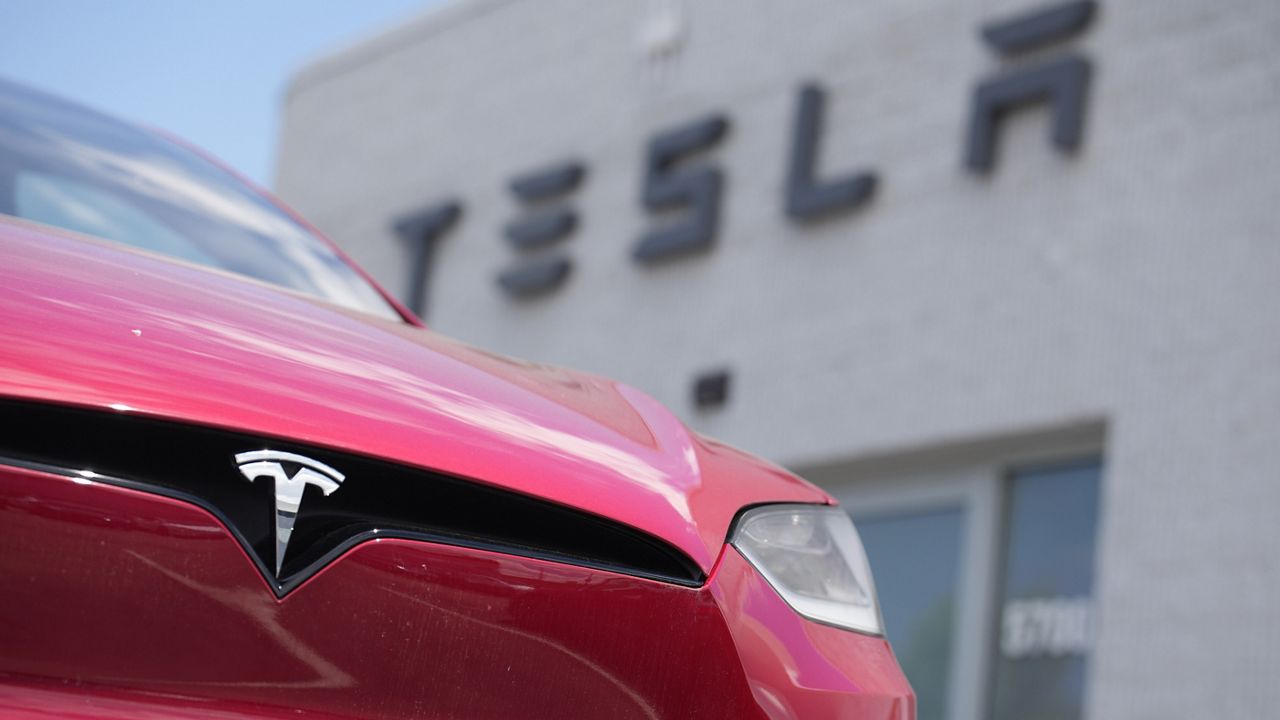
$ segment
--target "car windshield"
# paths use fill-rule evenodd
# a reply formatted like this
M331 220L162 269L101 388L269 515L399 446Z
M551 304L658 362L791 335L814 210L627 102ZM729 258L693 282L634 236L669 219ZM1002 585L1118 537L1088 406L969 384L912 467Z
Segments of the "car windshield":
M0 213L76 231L215 268L235 272L321 298L336 304L390 318L400 317L377 290L328 245L255 190L199 154L155 134L27 88L0 80Z

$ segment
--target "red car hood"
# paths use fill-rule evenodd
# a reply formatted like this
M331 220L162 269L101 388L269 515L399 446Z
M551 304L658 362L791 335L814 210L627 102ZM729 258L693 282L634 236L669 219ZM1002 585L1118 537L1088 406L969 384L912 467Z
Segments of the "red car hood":
M490 354L409 325L382 321L236 276L176 262L19 221L0 220L0 396L103 408L280 437L373 456L471 478L606 516L670 541L709 573L721 549L734 514L746 505L776 501L830 502L823 492L772 465L695 435L654 400L633 388L594 376L520 362Z

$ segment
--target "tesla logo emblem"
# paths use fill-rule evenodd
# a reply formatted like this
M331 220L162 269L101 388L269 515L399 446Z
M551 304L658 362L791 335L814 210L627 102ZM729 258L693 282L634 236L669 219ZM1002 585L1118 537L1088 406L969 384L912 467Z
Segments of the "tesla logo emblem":
M264 450L239 453L234 458L242 474L251 482L265 476L274 480L275 510L275 540L276 576L279 577L289 539L298 513L306 485L310 484L319 488L326 497L339 488L345 476L333 468L310 458L292 453ZM289 463L300 467L292 476L288 475L282 463Z

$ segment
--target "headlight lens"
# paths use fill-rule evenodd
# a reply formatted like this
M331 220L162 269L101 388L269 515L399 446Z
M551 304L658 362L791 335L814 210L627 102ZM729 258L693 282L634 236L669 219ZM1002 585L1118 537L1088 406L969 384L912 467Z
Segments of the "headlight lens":
M775 505L756 508L744 513L731 541L791 607L801 614L814 620L870 634L883 635L883 628L869 564L854 525L848 515L838 507L810 505Z

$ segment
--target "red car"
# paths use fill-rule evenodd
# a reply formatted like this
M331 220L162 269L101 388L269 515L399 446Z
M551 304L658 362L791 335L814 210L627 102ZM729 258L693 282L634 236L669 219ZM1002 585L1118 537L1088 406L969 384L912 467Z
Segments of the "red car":
M885 640L868 565L851 521L826 493L779 468L694 433L651 398L629 387L595 376L515 361L433 334L318 233L266 195L189 149L151 133L16 85L0 82L0 714L6 718L825 718L914 719L914 698Z

